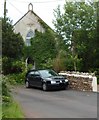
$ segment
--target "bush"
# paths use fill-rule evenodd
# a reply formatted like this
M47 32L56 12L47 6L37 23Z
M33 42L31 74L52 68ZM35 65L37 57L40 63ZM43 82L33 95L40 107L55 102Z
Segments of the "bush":
M65 70L64 61L65 63L64 59L60 58L55 58L53 61L53 69L57 72L59 72Z
M2 100L3 104L7 104L11 102L12 101L9 91L10 93L10 91L7 85L8 77L7 77L3 75L2 78L3 78L2 83Z
M12 63L12 59L11 59L7 57L3 57L2 60L2 70L4 75L9 74L11 70Z
M6 57L4 57L3 60L3 73L8 75L5 76L7 76L5 80L7 81L5 82L8 82L13 85L17 84L18 83L23 83L23 81L25 78L26 71L25 62L24 63L21 59L21 61L15 60L17 61L14 60L13 62L13 60Z
M7 84L8 78L4 76L2 76L2 80L3 78L2 83L2 95L5 96L9 96L9 91L7 87Z
M53 61L53 69L57 72L58 72L62 71L66 69L65 63L66 59L65 61L66 57L66 52L64 50L60 50L58 54L54 60Z
M3 74L8 75L6 74L10 74L21 73L24 69L25 71L25 62L21 61L23 60L18 61L20 60L15 60L7 57L3 57L2 62L3 63L2 66Z
M96 75L97 79L97 84L99 84L99 68L94 68L90 69L91 74L92 72Z
M23 73L16 74L8 75L9 81L11 85L22 84L24 83L26 72L21 72Z

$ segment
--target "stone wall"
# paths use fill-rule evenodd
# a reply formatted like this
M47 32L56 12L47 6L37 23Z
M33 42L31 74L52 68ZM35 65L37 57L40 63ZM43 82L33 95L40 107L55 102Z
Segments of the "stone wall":
M68 72L64 71L66 72L63 71L58 74L65 76L63 77L66 77L69 81L69 88L74 90L87 91L95 91L96 93L97 89L97 79L93 73L89 74L91 73L86 73L72 72Z

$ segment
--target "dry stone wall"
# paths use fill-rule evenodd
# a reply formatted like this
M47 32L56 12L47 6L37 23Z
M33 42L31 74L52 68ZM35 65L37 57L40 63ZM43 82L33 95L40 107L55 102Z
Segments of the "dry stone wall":
M72 72L68 72L64 71L66 72L63 71L58 74L65 76L69 81L69 88L71 89L83 91L95 91L96 93L97 89L97 79L93 73L89 74L90 73L86 73Z

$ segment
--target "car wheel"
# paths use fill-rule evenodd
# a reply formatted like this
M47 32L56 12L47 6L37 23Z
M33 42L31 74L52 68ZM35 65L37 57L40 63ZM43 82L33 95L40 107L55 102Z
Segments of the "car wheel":
M42 87L44 91L47 91L47 86L44 82Z
M26 88L27 88L31 87L30 86L28 81L27 80L25 84Z

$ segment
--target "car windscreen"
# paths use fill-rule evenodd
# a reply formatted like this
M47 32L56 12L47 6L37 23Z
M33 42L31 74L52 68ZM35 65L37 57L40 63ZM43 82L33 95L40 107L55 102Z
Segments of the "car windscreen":
M55 71L51 70L39 70L39 71L41 75L41 77L46 78L54 76L58 76L58 75Z

